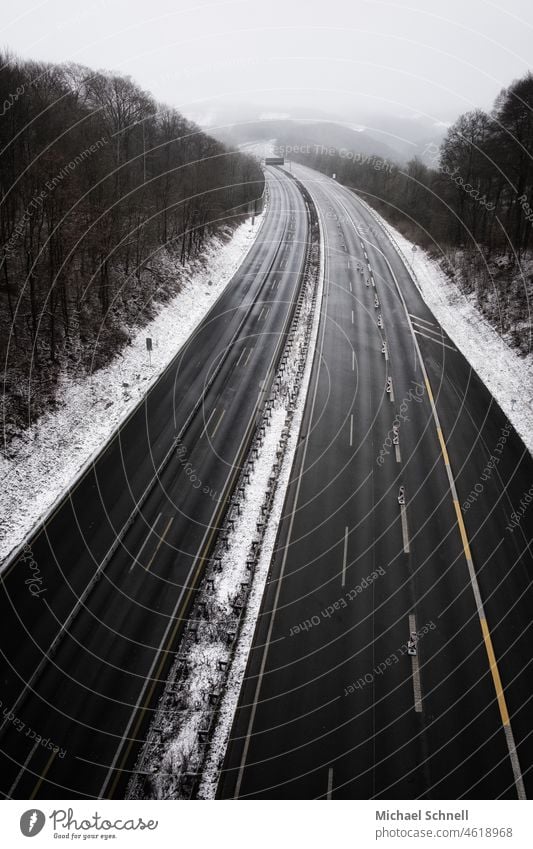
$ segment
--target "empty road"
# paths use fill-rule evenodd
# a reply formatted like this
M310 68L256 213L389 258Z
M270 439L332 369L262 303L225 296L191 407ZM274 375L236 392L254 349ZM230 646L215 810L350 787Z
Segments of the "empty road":
M533 483L533 460L492 397L430 312L394 246L354 194L327 177L300 166L292 166L313 197L321 215L324 241L325 283L319 337L298 448L272 566L219 787L219 797L252 799L515 798L533 795L531 721L533 686L531 517L510 531L511 515ZM467 510L461 506L482 481L482 492Z
M308 211L296 182L277 170L268 170L269 202L259 236L233 279L199 327L101 455L30 542L32 560L23 556L3 572L0 596L0 611L6 636L2 645L1 698L4 715L0 733L2 793L11 798L86 798L121 796L179 640L180 632L263 403L268 393L291 316L306 253L308 234ZM38 568L43 592L33 597L26 582Z

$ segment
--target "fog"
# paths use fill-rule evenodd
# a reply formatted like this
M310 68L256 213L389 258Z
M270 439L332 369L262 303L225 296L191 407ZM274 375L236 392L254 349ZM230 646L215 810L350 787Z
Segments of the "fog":
M478 0L442 2L359 0L298 0L263 2L256 0L151 0L98 0L94 3L73 3L68 0L34 3L24 0L3 11L2 44L21 56L58 62L71 61L128 74L158 99L175 106L204 125L269 116L285 116L380 126L386 132L398 133L386 123L392 119L409 122L439 127L473 106L489 108L499 91L532 65L533 7L528 1L516 0L500 4Z

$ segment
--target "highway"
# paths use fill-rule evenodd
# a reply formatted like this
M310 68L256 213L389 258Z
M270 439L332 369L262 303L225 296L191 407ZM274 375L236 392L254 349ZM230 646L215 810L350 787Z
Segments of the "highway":
M193 335L99 457L29 542L29 551L3 572L0 596L0 613L4 628L1 677L2 724L0 731L2 792L8 799L121 797L159 695L194 594L274 374L298 290L308 239L308 216L304 198L295 181L278 171L267 169L269 202L256 240L237 273ZM41 592L32 595L27 582L38 572Z
M219 786L220 799L521 798L533 796L531 720L533 685L531 516L510 531L511 515L533 482L533 460L483 384L428 309L396 249L355 194L326 177L301 166L292 166L315 200L323 227L325 275L319 337L298 447L270 573ZM466 510L463 505L472 491L477 495Z

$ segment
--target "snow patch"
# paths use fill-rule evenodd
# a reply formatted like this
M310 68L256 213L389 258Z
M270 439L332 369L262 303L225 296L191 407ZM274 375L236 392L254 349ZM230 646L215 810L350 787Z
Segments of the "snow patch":
M295 318L265 412L235 493L224 528L220 535L183 637L180 649L128 790L128 798L214 798L265 588L296 449L310 379L319 323L324 271L313 264L317 252L315 247L304 285L301 307Z
M446 275L437 261L431 258L426 251L419 248L413 253L413 244L364 201L358 198L388 234L400 253L426 303L455 345L460 350L494 397L530 452L533 453L533 353L523 357L518 355L489 323L473 303L475 296L467 296L461 292L457 284Z
M210 240L202 257L182 268L178 256L166 255L161 258L160 272L179 280L180 292L160 308L158 315L132 337L131 344L118 354L110 365L83 379L64 378L58 392L58 408L43 415L36 424L11 443L9 458L0 457L0 476L3 482L0 498L0 562L21 544L43 518L62 497L77 477L94 460L115 431L147 393L223 291L250 249L258 233L259 226L252 227L249 220L237 226L229 242L217 235ZM146 348L146 337L152 337L153 347L150 365Z

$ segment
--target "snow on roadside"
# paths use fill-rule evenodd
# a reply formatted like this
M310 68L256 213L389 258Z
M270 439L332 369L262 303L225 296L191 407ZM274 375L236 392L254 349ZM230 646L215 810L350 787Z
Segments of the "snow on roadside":
M462 293L456 283L445 274L438 262L430 257L427 252L419 248L413 253L413 243L408 240L369 205L361 201L382 226L396 245L410 270L425 301L456 346L460 350L494 397L530 452L533 453L533 353L522 358L510 347L479 311L474 304L474 296L468 297Z
M214 799L244 678L251 647L273 554L299 438L300 430L310 384L314 354L317 344L323 296L324 260L324 250L321 238L320 255L320 267L317 286L316 301L310 330L307 356L291 423L287 444L277 482L277 487L264 534L262 546L239 637L219 711L217 724L209 748L198 793L198 799Z
M3 483L0 495L0 563L21 543L38 522L64 494L79 474L97 455L117 427L139 402L188 338L226 286L250 249L259 230L259 221L253 228L248 220L238 226L228 242L219 236L212 237L203 256L184 268L169 256L162 259L165 272L173 274L179 279L181 288L178 294L161 306L157 316L132 336L131 344L116 356L110 365L83 379L65 378L58 392L58 407L42 416L37 423L11 444L11 458L0 457L0 477ZM153 338L152 362L149 366L145 337Z
M199 750L199 736L208 723L212 709L209 703L209 694L217 691L224 676L223 666L231 662L232 646L227 633L235 627L230 611L233 605L239 601L239 589L242 583L251 581L246 565L250 552L250 543L257 535L257 523L262 517L261 508L265 501L265 494L287 414L286 404L282 403L272 411L270 424L267 428L264 441L241 506L241 513L227 550L223 555L220 574L212 575L212 586L207 594L210 614L208 620L200 618L192 621L196 630L196 642L183 646L181 652L186 658L187 674L185 680L174 684L172 672L168 680L172 682L172 692L179 702L179 713L170 711L164 699L155 720L164 748L164 753L149 748L142 762L141 775L148 772L151 776L148 795L139 792L134 778L129 797L166 799L181 798L180 783L188 770L196 771L201 757ZM253 587L249 600L262 595L266 574L257 566L253 579Z
M128 788L127 798L213 798L215 793L269 572L279 524L293 463L310 380L319 324L323 285L323 264L320 268L312 261L319 259L318 244L312 250L300 308L292 325L278 372L228 512L228 516L206 571L172 669ZM195 792L196 776L200 776L200 788Z
M259 142L249 142L243 143L238 146L240 151L247 154L255 157L255 158L260 160L269 157L278 155L276 148L276 138Z

